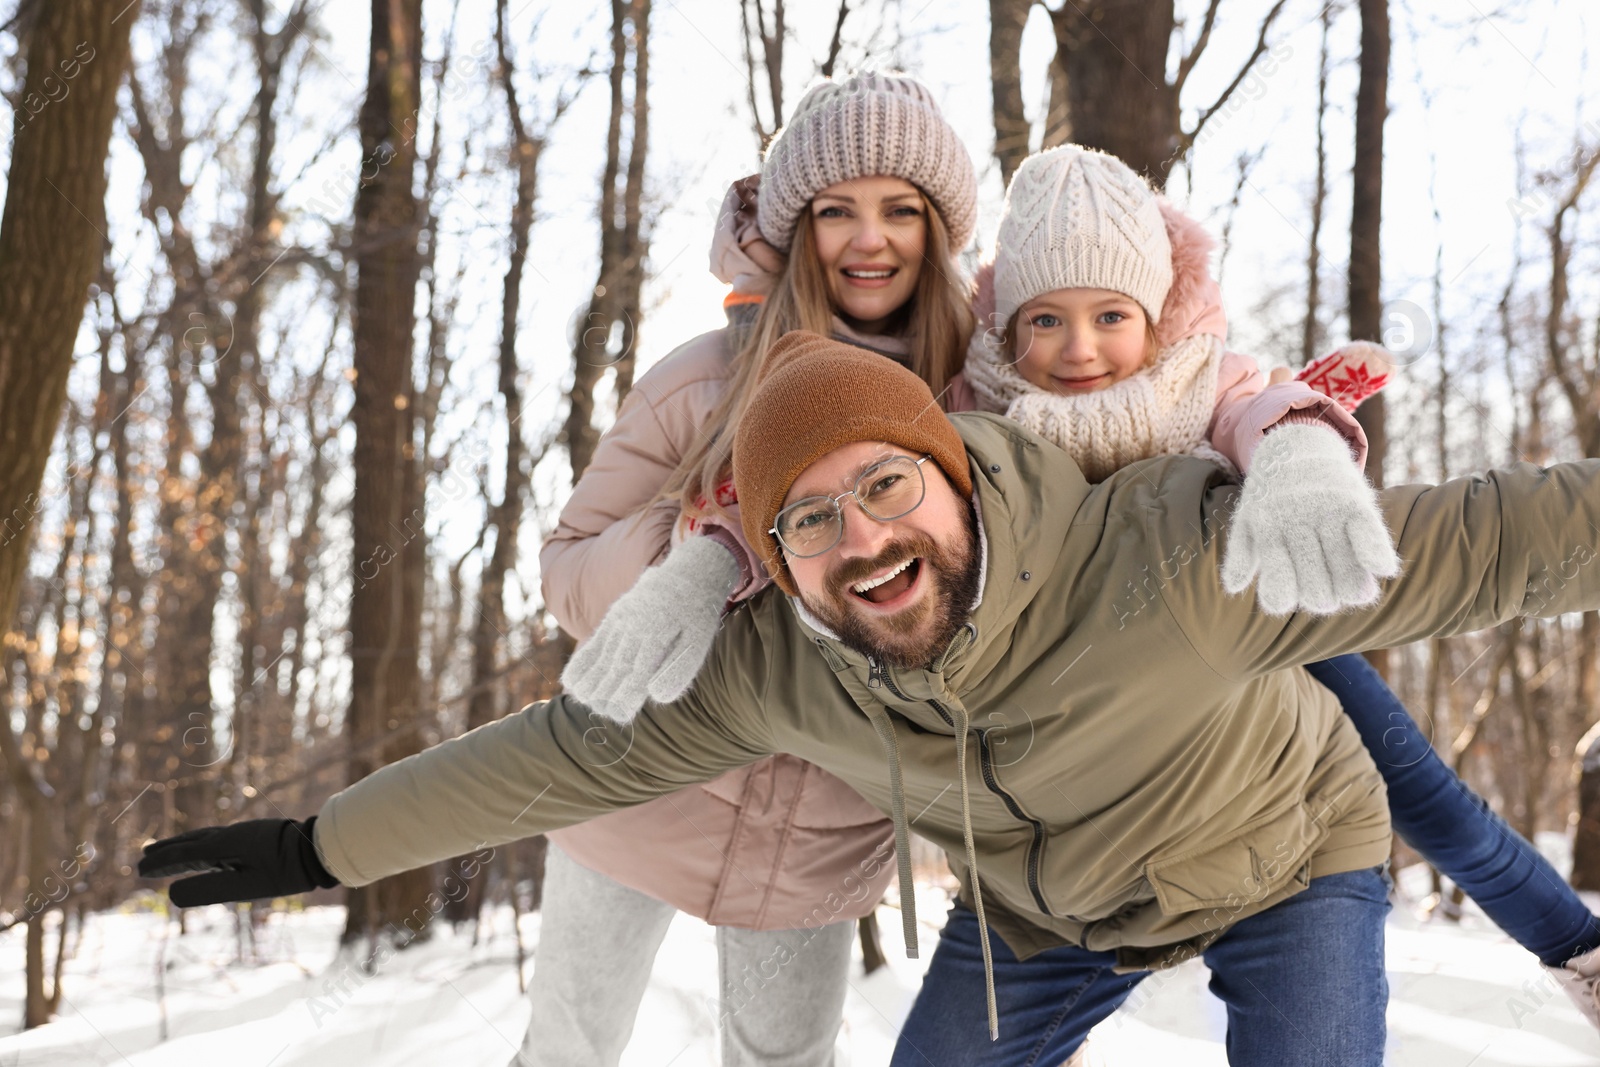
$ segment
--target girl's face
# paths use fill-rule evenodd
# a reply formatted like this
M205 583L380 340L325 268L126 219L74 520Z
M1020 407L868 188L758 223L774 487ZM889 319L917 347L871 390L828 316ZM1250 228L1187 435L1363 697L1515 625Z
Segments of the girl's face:
M927 237L927 207L919 189L901 178L875 175L834 184L817 193L810 206L815 248L826 277L830 299L838 314L858 330L868 334L884 332L914 294L922 270Z
M1147 317L1141 306L1128 296L1110 290L1075 288L1051 291L1023 305L1018 314L1015 339L1016 369L1025 380L1040 388L1055 393L1073 395L1103 390L1137 372L1145 365L1149 350Z

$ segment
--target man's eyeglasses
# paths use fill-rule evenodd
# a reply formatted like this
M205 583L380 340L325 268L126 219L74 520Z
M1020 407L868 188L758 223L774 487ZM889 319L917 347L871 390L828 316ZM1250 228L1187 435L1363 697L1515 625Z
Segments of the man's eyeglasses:
M837 496L815 496L802 499L784 508L777 514L775 526L769 530L793 558L809 558L828 552L841 539L843 526L841 502L852 496L866 515L881 522L900 518L917 508L925 497L925 480L921 467L931 456L925 455L919 459L903 456L893 456L872 465L859 476L853 489Z

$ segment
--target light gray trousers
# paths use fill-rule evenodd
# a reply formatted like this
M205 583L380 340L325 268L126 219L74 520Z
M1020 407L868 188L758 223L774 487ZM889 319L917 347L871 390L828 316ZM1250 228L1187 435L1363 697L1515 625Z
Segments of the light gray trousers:
M533 1011L522 1048L509 1067L616 1067L629 1040L657 953L677 909L579 865L552 843L547 854L540 936L529 995ZM814 930L756 931L717 927L721 1001L718 1007L723 1067L832 1067L835 1040L841 1023L855 922L840 922Z

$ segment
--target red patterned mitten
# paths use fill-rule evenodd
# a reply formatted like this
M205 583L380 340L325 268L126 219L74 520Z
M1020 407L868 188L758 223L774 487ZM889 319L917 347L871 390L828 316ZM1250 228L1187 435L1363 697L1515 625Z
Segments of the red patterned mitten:
M1353 412L1363 400L1380 391L1390 380L1396 363L1390 353L1380 345L1368 342L1352 342L1330 354L1314 360L1296 375L1296 379L1325 394L1336 401L1347 410Z

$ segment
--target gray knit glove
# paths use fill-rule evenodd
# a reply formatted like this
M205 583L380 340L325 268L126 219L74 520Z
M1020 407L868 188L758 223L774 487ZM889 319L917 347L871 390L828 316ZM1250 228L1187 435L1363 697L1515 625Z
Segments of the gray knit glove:
M730 548L709 537L694 535L674 548L662 563L645 571L633 587L610 606L594 636L571 657L562 675L563 686L573 698L608 718L625 725L633 719L649 697L659 702L673 701L687 692L711 648L726 601L740 578L740 569Z
M1380 593L1377 580L1399 574L1400 561L1370 485L1355 464L1346 440L1336 431L1323 425L1290 423L1271 430L1257 448L1235 511L1221 572L1224 588L1231 594L1241 593L1256 579L1259 606L1268 614L1279 615L1299 611L1325 614L1376 602Z

